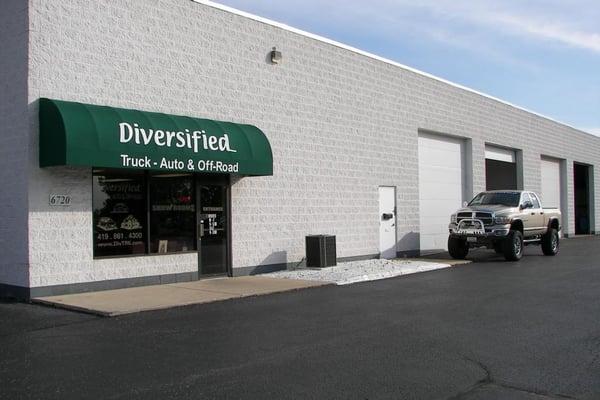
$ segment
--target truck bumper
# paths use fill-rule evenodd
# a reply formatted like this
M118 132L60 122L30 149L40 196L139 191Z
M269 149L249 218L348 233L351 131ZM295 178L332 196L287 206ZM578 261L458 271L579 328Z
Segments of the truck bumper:
M492 247L495 242L503 240L510 232L510 225L497 225L485 227L485 234L477 233L470 234L472 233L459 232L457 224L451 223L449 226L449 231L450 237L465 239L471 247L484 246Z

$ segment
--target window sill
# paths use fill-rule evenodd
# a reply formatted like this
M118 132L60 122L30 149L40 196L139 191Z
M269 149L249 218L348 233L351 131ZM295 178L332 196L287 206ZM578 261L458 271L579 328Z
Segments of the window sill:
M193 254L197 254L198 252L196 249L191 251L172 252L164 253L145 253L125 255L103 256L94 256L92 260L105 260L109 259L132 258L148 257L165 256L180 255Z

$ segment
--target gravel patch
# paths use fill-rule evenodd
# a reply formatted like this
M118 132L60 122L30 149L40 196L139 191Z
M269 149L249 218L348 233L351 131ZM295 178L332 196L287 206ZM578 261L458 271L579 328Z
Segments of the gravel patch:
M360 282L384 279L402 275L429 271L449 267L452 265L443 263L396 259L397 260L374 259L372 260L366 260L340 263L336 266L319 269L317 268L306 268L294 270L289 270L279 271L262 275L266 277L320 281L333 283L337 285L345 285Z

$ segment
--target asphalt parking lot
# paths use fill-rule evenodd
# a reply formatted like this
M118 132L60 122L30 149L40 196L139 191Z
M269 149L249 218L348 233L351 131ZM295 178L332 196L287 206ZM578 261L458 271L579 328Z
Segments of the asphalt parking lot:
M101 398L106 399L154 398L329 399L600 399L600 238L587 237L565 240L559 257L544 257L538 247L528 247L521 262L506 262L492 252L474 252L472 264L390 279L344 286L313 288L305 290L110 318L103 318L33 305L14 303L0 303L0 399L36 398L53 399Z

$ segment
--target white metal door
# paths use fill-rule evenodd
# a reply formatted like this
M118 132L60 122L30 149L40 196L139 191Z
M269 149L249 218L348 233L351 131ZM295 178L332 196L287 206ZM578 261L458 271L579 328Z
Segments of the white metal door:
M396 257L396 212L395 187L379 187L379 209L380 231L379 249L381 258L391 259Z
M560 160L541 159L541 199L543 207L551 207L561 209L561 195Z
M419 134L418 144L419 168L419 200L420 222L420 250L426 252L432 250L447 250L448 225L451 215L462 205L464 189L463 175L464 153L464 141L460 139L428 134Z

